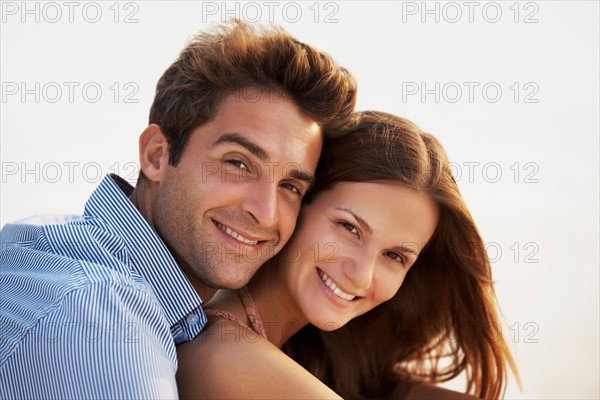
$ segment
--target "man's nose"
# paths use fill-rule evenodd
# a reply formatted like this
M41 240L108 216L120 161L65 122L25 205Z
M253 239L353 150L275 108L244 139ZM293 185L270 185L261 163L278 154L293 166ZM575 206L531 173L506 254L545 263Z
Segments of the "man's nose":
M250 214L259 226L267 228L275 225L278 221L279 214L278 211L278 185L272 182L266 182L261 184L255 183L249 188L243 203L243 209Z

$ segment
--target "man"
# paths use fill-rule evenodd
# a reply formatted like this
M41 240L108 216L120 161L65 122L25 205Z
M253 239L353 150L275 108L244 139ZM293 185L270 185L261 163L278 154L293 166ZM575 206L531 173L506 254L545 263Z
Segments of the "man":
M39 226L19 224L8 225L0 232L2 244L0 278L0 398L164 398L177 396L175 376L177 365L175 344L194 339L206 322L200 299L209 299L217 288L239 288L247 282L258 267L280 250L292 233L303 195L310 187L321 149L323 132L345 123L353 109L356 92L355 80L328 57L277 29L258 32L239 21L196 36L159 80L149 122L139 139L140 177L135 190L118 176L107 176L87 201L82 218L64 224Z

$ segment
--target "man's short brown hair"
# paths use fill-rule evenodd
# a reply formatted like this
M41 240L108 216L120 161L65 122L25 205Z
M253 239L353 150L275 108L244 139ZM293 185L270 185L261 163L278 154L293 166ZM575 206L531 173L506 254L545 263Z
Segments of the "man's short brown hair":
M169 143L169 163L177 165L193 130L209 121L216 115L218 107L228 94L238 94L242 97L251 98L261 95L279 95L292 101L304 115L318 123L324 132L334 131L348 121L353 110L356 97L356 81L349 72L336 64L330 56L296 40L281 28L258 29L239 21L231 21L212 31L203 32L195 36L182 51L179 57L165 72L158 82L154 101L151 108L149 122L160 126Z

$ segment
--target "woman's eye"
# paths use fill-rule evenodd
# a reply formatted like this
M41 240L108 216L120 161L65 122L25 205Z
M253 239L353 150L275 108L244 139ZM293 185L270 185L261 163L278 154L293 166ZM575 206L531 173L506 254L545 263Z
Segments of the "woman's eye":
M248 168L245 163L239 160L233 159L229 160L226 161L226 162L240 169L244 170L248 170Z
M340 221L339 224L340 225L345 229L353 234L357 235L358 237L359 233L358 230L355 226L348 222L344 221Z
M389 251L385 253L386 256L394 260L403 264L407 263L405 257L395 252Z

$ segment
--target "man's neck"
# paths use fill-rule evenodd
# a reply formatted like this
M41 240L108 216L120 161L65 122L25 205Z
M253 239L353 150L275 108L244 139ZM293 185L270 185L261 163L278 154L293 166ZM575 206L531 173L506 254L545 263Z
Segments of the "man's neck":
M132 203L148 223L162 239L160 232L154 224L153 219L151 195L151 190L147 190L143 181L138 183L138 186L134 189L129 198ZM182 258L172 249L170 245L163 240L164 243L180 268L202 300L203 302L207 302L215 293L217 289L211 287L207 285L196 276L192 270Z
M156 230L154 226L153 219L152 210L151 206L152 202L150 196L150 190L144 190L145 185L142 180L142 182L138 182L138 184L130 195L129 199L152 228Z
M200 297L203 303L207 302L213 297L217 290L216 288L211 287L207 285L195 275L191 268L176 254L170 249L169 249L175 260L184 274L187 278L192 286Z

